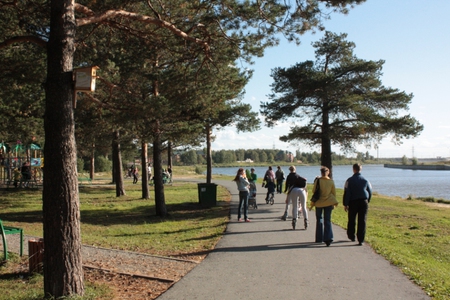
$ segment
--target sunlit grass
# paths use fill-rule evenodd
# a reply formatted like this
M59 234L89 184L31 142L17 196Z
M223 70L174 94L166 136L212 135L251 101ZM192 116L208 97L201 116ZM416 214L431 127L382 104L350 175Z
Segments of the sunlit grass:
M222 235L229 217L229 193L222 187L218 187L218 206L210 209L201 208L198 203L197 184L175 180L173 185L165 186L166 203L170 217L163 219L155 216L153 188L150 193L152 199L141 199L140 185L132 185L130 180L126 182L126 196L117 198L113 186L81 185L80 190L82 233L82 243L104 247L129 250L162 255L176 255L184 253L204 253L213 247ZM450 229L450 205L428 202L420 200L383 196L376 194L370 203L366 241L379 253L399 268L430 295L435 299L449 299L450 291ZM22 227L27 235L42 236L42 203L40 191L14 190L3 193L0 197L0 205L1 217L8 225ZM34 279L14 277L6 266L1 266L0 271L0 290L15 289L26 284L28 291L20 291L24 296L18 298L4 297L0 293L0 299L34 299L32 289L37 296L41 293L40 279ZM346 229L347 217L342 205L342 190L338 190L339 205L333 212L333 222ZM231 180L231 176L218 176L214 178ZM94 286L93 291L101 290L100 294L108 293Z
M371 245L373 249L399 268L409 277L420 286L431 296L435 299L450 299L450 284L448 280L450 276L450 206L425 203L420 200L408 200L395 197L390 197L375 195L370 203L367 225L366 241ZM333 222L345 228L347 227L347 216L341 204L333 213ZM339 191L338 199L342 199L342 191Z
M116 197L114 185L80 185L80 204L82 243L108 248L120 249L167 256L182 256L187 253L194 255L203 255L213 248L224 232L229 216L229 205L230 195L227 190L219 186L217 190L217 207L203 208L199 205L197 183L176 182L172 185L165 185L165 200L169 216L165 218L157 217L155 213L155 204L152 186L150 190L151 199L142 199L141 185L132 185L130 180L125 186L127 196ZM2 220L9 225L23 228L26 235L42 237L42 191L9 189L0 196L0 208ZM5 292L0 293L0 300L21 299L43 299L43 280L41 275L28 276L28 261L11 252L10 259L4 265L0 265L0 290ZM81 299L111 299L111 290L103 285L87 284L86 295Z

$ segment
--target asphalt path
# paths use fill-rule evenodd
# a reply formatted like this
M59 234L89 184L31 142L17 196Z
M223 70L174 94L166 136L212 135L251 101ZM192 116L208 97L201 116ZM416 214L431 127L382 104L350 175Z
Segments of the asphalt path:
M214 182L224 186L232 193L231 208L231 219L224 236L206 259L157 299L203 299L207 300L248 299L369 299L430 299L421 289L412 282L396 267L374 252L368 243L361 246L348 240L344 229L333 224L334 241L329 248L324 244L313 243L316 225L314 211L309 212L310 226L305 231L301 225L296 231L292 229L290 218L286 221L279 220L285 208L285 194L276 194L274 206L265 203L265 189L259 187L257 198L258 209L249 209L250 223L237 222L238 191L234 182L218 180ZM299 225L303 224L303 219L299 219Z

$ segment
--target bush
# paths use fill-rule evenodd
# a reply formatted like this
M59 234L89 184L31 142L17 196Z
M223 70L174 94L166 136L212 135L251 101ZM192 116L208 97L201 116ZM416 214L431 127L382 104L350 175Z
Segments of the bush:
M97 172L108 172L112 170L112 163L108 158L101 156L100 156L96 158L94 164L96 173Z
M200 166L196 166L195 168L195 172L196 174L200 174L200 175L205 173L206 170L204 170L206 169Z
M85 171L84 166L85 164L83 159L82 158L78 158L77 161L77 171L80 173L84 171Z

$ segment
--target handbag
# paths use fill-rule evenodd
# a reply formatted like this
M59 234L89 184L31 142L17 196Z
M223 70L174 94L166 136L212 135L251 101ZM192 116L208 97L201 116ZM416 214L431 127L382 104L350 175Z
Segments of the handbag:
M316 179L317 181L316 188L311 199L311 202L317 202L315 201L319 200L320 196L320 187L319 183L320 181L317 177Z

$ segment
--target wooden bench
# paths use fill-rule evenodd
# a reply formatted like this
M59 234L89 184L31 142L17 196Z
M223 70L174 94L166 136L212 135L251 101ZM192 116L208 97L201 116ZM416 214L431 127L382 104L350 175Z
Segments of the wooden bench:
M0 229L2 237L3 248L4 256L4 260L8 260L8 251L7 246L6 235L11 234L19 234L20 236L20 256L24 255L23 254L23 229L21 228L6 226L4 226L0 218Z

